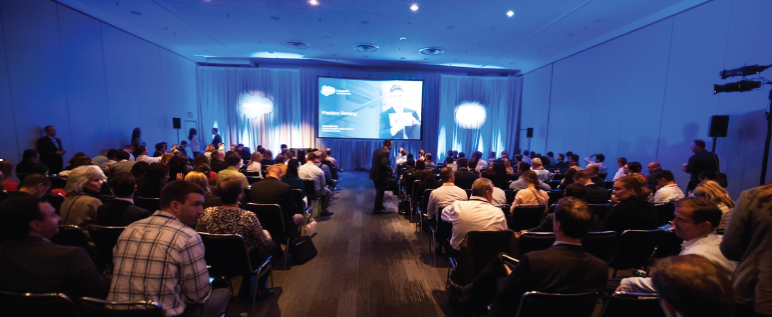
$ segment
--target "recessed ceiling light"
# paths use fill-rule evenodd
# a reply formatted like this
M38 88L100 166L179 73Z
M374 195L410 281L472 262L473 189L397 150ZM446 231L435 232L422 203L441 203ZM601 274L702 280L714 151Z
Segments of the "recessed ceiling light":
M419 50L419 54L420 53L424 55L436 55L444 53L444 48L438 47L427 47Z
M142 13L138 11L130 11L131 14L138 15L142 15Z
M305 43L301 41L286 41L282 42L282 44L283 46L296 49L306 49L310 47L310 44Z
M511 10L510 10L505 14L509 17L513 17L514 16L514 12Z
M360 44L356 44L352 45L352 48L360 52L373 52L378 50L379 46L373 44L363 43L358 43Z
M319 4L320 3L316 0L309 0L309 4L313 5L315 6Z
M255 52L250 55L250 57L261 58L275 58L296 59L304 59L304 55L294 53L276 52Z
M405 37L400 37L399 40L402 41L407 40L407 38Z
M418 4L414 4L409 8L413 11L416 11L420 8L416 5Z

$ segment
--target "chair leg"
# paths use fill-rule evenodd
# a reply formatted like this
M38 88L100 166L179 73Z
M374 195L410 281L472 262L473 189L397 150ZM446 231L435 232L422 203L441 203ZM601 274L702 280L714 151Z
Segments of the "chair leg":
M290 239L288 236L287 240L286 247L284 251L284 269L288 268L287 267L287 262L289 255Z
M255 280L254 292L251 306L250 307L250 308L254 308L255 303L259 288L260 280L259 275L260 277L260 270L258 270Z

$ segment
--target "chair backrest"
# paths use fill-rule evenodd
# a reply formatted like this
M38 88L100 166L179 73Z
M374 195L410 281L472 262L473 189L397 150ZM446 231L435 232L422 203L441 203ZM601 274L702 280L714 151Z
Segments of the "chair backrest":
M428 213L428 209L427 211L430 196L432 192L435 189L425 189L422 196L422 199L420 207L421 207L421 211L425 213Z
M551 180L554 181L559 181L563 179L565 175L564 173L553 173L552 176Z
M626 230L621 235L613 256L608 266L616 270L623 270L633 268L637 269L646 266L660 242L664 233L661 229L655 229L653 230Z
M154 212L158 210L160 210L160 198L152 198L138 197L134 197L134 202L136 206L143 208L150 211L150 212Z
M554 232L527 232L520 235L518 242L518 246L519 254L521 255L529 252L541 250L545 250L551 247L554 243L556 239Z
M549 191L548 190L549 204L549 205L556 204L564 195L563 190L557 189L553 189Z
M217 277L225 276L226 277L254 274L253 266L250 260L243 237L235 234L215 234L199 232L206 251L205 256L206 263L210 266L210 276Z
M509 189L504 191L505 193L506 200L507 204L513 204L514 200L515 197L518 191L516 190L511 190Z
M658 226L666 224L674 219L675 203L671 202L671 203L660 204L654 205L654 208L658 218Z
M56 214L60 214L61 205L65 199L65 197L60 194L53 194L49 195L45 196L46 201L50 204L55 208Z
M662 238L654 254L654 258L661 258L678 255L681 253L682 249L681 244L685 241L676 235L674 230L669 230L663 232Z
M119 237L126 227L118 226L109 226L89 225L87 229L91 238L94 243L97 253L106 263L111 263L113 256L113 249L116 244Z
M246 209L254 213L255 213L263 228L269 232L275 241L281 241L287 238L289 233L286 231L284 219L281 208L278 204L265 204L247 203Z
M465 191L467 195L467 199L470 199L472 195L472 190L470 189L464 189L464 191Z
M46 316L69 317L75 317L79 316L77 309L70 299L65 294L59 293L34 294L30 293L19 293L0 291L0 307L2 307L2 316Z
M83 247L84 249L89 250L89 241L87 236L83 232L80 227L73 225L59 225L59 229L57 233L50 239L51 242L59 245L72 246Z
M609 298L603 308L600 317L662 317L666 316L659 303L658 298L656 293L614 292Z
M0 192L0 202L1 202L7 198L9 194L8 193L7 191L3 190L1 191Z
M515 238L513 230L501 230L499 231L471 231L466 234L464 241L461 247L455 279L458 284L463 285L471 283L476 276L500 253L505 253L512 254L514 250L513 246Z
M525 230L537 227L541 222L544 216L546 209L546 205L524 205L515 205L514 209L509 219L508 224L509 228L515 231Z
M246 172L242 172L245 176L249 177L250 176L258 177L262 176L261 173L262 172L256 171L244 171Z
M591 317L599 297L598 293L560 294L555 294L536 292L525 292L521 298L516 317L540 316L554 316Z
M597 216L599 221L603 221L608 213L612 207L612 205L610 204L588 204L589 207L592 212Z
M585 251L586 252L606 262L610 262L615 250L617 243L617 233L614 231L600 231L596 232L590 232L582 238L582 244Z
M159 303L152 301L117 302L87 297L83 297L77 300L81 317L164 317L164 311Z
M303 192L298 188L294 188L290 190L290 197L291 199L295 204L298 210L302 210L304 205L303 200Z
M313 180L303 180L305 193L307 196L309 200L311 200L316 199L316 195L315 184Z

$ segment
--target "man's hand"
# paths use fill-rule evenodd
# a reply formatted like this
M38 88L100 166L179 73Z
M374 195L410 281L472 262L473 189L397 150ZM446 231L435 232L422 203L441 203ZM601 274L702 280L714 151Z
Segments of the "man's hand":
M687 164L683 164L681 170L682 168L682 171L686 172L687 166Z
M509 266L505 264L503 265L506 271L506 274L509 275L513 272L512 271L509 267Z

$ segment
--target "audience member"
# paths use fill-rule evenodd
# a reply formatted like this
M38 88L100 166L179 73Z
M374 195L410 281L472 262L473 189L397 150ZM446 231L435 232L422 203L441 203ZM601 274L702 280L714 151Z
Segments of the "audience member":
M715 231L721 220L721 212L715 204L703 198L690 197L676 201L675 218L673 222L673 227L677 236L685 241L682 244L682 250L679 255L695 254L703 256L721 268L726 277L730 279L738 263L729 260L721 253L720 246L722 236L717 235ZM633 277L622 279L618 290L625 291L655 293L651 278Z
M473 158L476 158L476 167L473 169L478 172L482 170L488 169L488 162L487 162L483 159L482 154L480 151L475 151L477 152L473 153Z
M184 140L182 141L181 141L178 151L179 151L181 156L185 158L188 158L188 155L186 147L187 147L188 142Z
M106 155L107 159L105 161L98 165L104 172L108 166L112 164L117 162L116 154L121 150L113 149L108 150L108 151Z
M63 160L63 156L66 152L62 146L61 140L56 137L56 129L52 126L48 125L43 129L47 135L37 140L36 144L36 148L40 156L40 161L43 165L47 166L50 173L53 174L57 174L62 170Z
M121 172L114 176L109 183L115 196L114 200L108 204L102 205L97 208L97 224L104 226L127 226L135 221L149 217L152 212L140 207L134 205L133 197L136 190L136 184L135 179L131 173Z
M19 183L12 180L14 165L11 161L3 158L0 162L0 179L0 191L4 190L9 192L17 190Z
M513 211L517 205L545 205L545 213L549 200L549 196L545 191L538 188L537 187L540 183L535 172L531 171L526 171L518 181L522 180L525 188L518 190L510 210Z
M298 175L301 179L314 181L314 187L316 192L316 196L320 197L322 201L322 209L321 216L326 216L333 215L333 212L329 211L328 209L331 193L329 189L325 188L325 178L324 173L320 168L315 165L319 159L317 155L313 152L307 153L307 162L298 169Z
M32 149L28 149L23 152L22 161L17 165L15 170L18 179L21 183L23 181L25 176L29 174L37 174L48 175L49 171L48 167L44 165L39 163L38 151Z
M463 189L471 189L473 184L479 177L479 176L473 173L468 170L468 160L462 157L457 160L457 169L454 174L455 176L455 185Z
M283 173L281 179L282 182L290 185L290 189L300 189L304 198L304 202L306 199L306 195L303 180L299 178L298 173L299 163L297 159L290 159L287 164L287 169L286 173Z
M660 163L656 161L652 161L654 162L650 162L647 166L647 169L648 175L646 176L648 185L654 186L658 185L658 181L657 176L662 170Z
M129 153L124 151L117 151L116 156L117 162L111 164L106 167L106 172L110 175L114 175L120 172L131 172L132 168L138 161L129 161Z
M612 181L616 181L626 175L625 168L627 164L627 159L623 157L621 157L617 159L617 165L618 169L612 179Z
M732 210L735 206L735 202L730 197L728 192L715 181L708 181L698 184L693 193L693 197L702 197L715 203L722 212L722 216L721 221L717 228L720 229L725 229L731 215Z
M715 173L718 169L717 163L719 163L718 156L712 152L708 152L705 148L705 142L698 139L693 141L690 147L694 154L689 158L688 163L682 166L683 171L690 174L690 180L687 186L687 192L691 191L696 187L699 182L698 176L701 172L706 171L710 173Z
M602 188L605 188L605 175L602 177L598 174L599 168L597 165L593 164L588 164L585 170L589 175L593 183Z
M173 156L167 164L169 168L170 177L168 181L173 181L179 179L183 179L185 174L187 173L189 168L188 161L188 157L178 156Z
M407 160L407 150L403 148L400 148L398 152L398 154L395 160L395 163L396 165L405 164Z
M549 182L552 178L552 173L548 170L544 169L541 159L537 158L533 158L535 159L532 159L532 171L533 171L537 174L537 178L542 182L545 183Z
M610 197L608 191L604 188L599 186L593 182L589 172L589 165L587 170L577 172L574 176L574 183L580 184L584 186L585 194L583 199L589 204L604 204L608 203Z
M476 311L484 310L491 303L489 316L512 316L516 315L520 301L515 299L521 298L523 293L531 291L566 294L590 292L596 292L604 290L608 276L608 267L605 262L585 252L582 247L582 239L587 233L592 224L593 216L586 203L574 198L564 198L559 201L554 213L554 224L556 241L550 249L531 252L521 255L517 266L513 268L506 264L501 256L496 258L475 278L474 282L462 288L452 283L455 288L462 293L466 303Z
M507 202L506 194L502 188L495 186L495 181L497 177L496 173L490 169L486 169L481 171L481 177L485 178L491 181L494 186L492 194L492 204L496 206L500 206L508 203ZM495 162L500 163L501 162Z
M41 198L49 191L51 182L46 176L39 174L29 174L19 186L16 191L8 192L8 196L1 203L9 204L16 199L31 197Z
M249 161L250 161L246 169L249 172L261 172L262 170L262 166L260 162L262 159L262 154L259 152L254 152L251 157Z
M167 143L165 142L160 142L155 145L155 152L153 153L153 157L158 157L162 156L167 148Z
M0 233L4 242L0 246L0 290L18 293L63 293L72 298L84 296L102 298L107 294L108 286L103 277L97 270L89 255L83 248L53 244L49 241L58 231L60 216L56 214L53 206L38 197L30 196L16 200L11 204L4 204L0 209Z
M549 160L549 165L552 166L556 164L557 164L558 161L555 159L554 154L554 153L550 151L551 152L547 152L547 156ZM543 164L545 163L544 161Z
M302 205L298 206L298 202L293 200L290 193L291 186L281 181L282 175L280 165L284 164L275 164L267 167L265 179L252 185L250 191L250 202L260 204L276 204L280 206L284 217L285 227L286 232L296 232L298 227L304 219L302 215L303 209Z
M276 246L268 231L264 230L257 216L252 212L240 208L239 203L244 193L244 188L237 177L229 177L218 183L218 190L222 202L222 206L207 208L196 224L196 231L217 234L237 234L243 237L251 262L255 265L260 265L271 255ZM242 280L239 296L243 299L250 298L251 278L245 275ZM264 281L259 285L264 292L272 293L272 290L267 290ZM267 179L258 183L269 181Z
M132 167L130 173L134 176L135 180L138 179L144 175L148 168L149 168L150 164L146 162L136 162Z
M129 161L135 161L135 157L133 153L137 152L136 151L136 149L134 146L130 145L126 145L122 150L128 153L129 153Z
M696 254L690 254L665 258L656 262L652 269L652 281L653 287L659 298L660 305L663 309L667 317L701 317L705 316L726 317L735 316L735 308L732 301L733 293L731 283L722 270L708 259ZM736 316L752 316L752 313L738 309Z
M492 201L493 185L488 179L480 178L475 180L472 186L472 195L468 201L463 200L454 202L442 210L441 219L452 224L452 236L450 241L452 249L447 251L453 255L459 250L468 232L473 231L495 231L508 229L505 215L501 209L492 205Z
M600 153L596 153L584 159L587 163L588 165L593 164L597 166L598 168L597 174L602 175L604 175L600 178L604 179L608 172L607 168L604 162L605 161L605 157L604 155ZM594 156L595 158L595 162L591 162L590 159Z
M200 186L205 192L203 207L204 209L218 206L222 206L222 202L220 198L213 194L210 186L208 182L206 174L198 171L194 171L187 174L184 180L192 182Z
M650 194L648 188L643 187L643 181L633 176L626 176L619 179L614 183L612 201L619 201L609 212L601 224L600 229L604 231L613 230L620 234L624 231L629 229L644 230L648 230L657 228L657 215L653 206L646 201L646 197Z
M136 153L139 153L135 160L138 162L145 162L149 164L154 163L160 162L161 158L159 157L149 157L148 155L147 148L143 146L141 146L137 149Z
M216 180L217 187L224 180L231 177L235 177L241 181L243 187L245 188L249 186L249 183L245 175L238 171L238 167L240 163L240 157L236 155L231 155L226 158L226 163L229 165L226 169L219 171Z
M517 170L518 178L519 179L509 184L509 190L515 191L525 189L528 187L524 178L525 173L530 171L530 165L524 162L519 164ZM538 180L538 176L536 180L538 187L545 191L550 191L551 187L547 184Z
M432 170L425 170L420 173L420 183L418 184L418 188L414 192L412 199L415 202L421 202L424 196L425 191L428 189L434 190L442 186L442 182L435 180L434 173ZM427 202L428 205L428 199Z
M568 167L568 164L564 162L565 157L564 154L560 153L559 153L556 159L556 163L552 165L553 169L557 170L554 172L560 172L560 170L569 168Z
M144 175L137 180L137 190L135 195L136 197L151 198L160 198L162 189L168 181L169 177L169 167L160 163L151 163Z
M90 166L82 166L72 170L67 180L65 191L67 195L60 208L61 222L64 225L76 225L86 232L88 225L93 224L97 224L97 208L103 204L98 197L102 187L104 175L98 167L92 165Z
M262 159L260 163L266 167L274 164L276 162L273 160L273 156L271 151L267 149L265 149Z
M93 165L102 167L100 166L109 159L107 155L108 153L108 149L102 149L100 152L100 154L92 158Z
M502 158L501 161L504 164L505 168L507 174L511 174L515 173L515 171L511 165L511 161L507 158Z
M579 164L579 156L576 154L570 154L572 155L567 155L568 159L568 167L571 168L575 169L578 171L580 171L584 169Z
M316 155L317 155L318 159L314 164L322 170L325 176L325 181L327 186L334 188L335 186L335 182L337 178L337 173L334 173L330 162L326 161L326 152L322 151L315 151Z
M570 185L574 182L574 176L576 175L577 171L576 169L570 168L566 170L566 171L563 178L557 187L557 189L564 190Z
M174 156L174 154L172 153L163 153L160 157L159 163L166 165L169 163Z
M333 165L333 169L337 171L339 171L341 170L339 165L336 159L331 156L331 150L332 149L328 148L325 150L326 156L326 161L328 161ZM278 158L277 160L277 163L284 163L282 162L278 162Z
M448 156L445 161L445 167L447 167L451 169L454 173L457 169L457 165L455 164L455 160L452 156Z
M642 169L642 165L638 162L628 162L624 167L625 175L628 176L634 176L640 173ZM644 178L645 180L645 175Z
M728 259L739 263L732 280L735 294L734 301L737 305L737 316L772 316L772 279L768 278L772 275L772 240L770 236L772 232L772 218L769 211L772 207L772 184L767 184L742 192L735 207L730 216L720 248L724 256Z
M225 162L224 153L218 150L217 150L213 152L212 153L209 165L213 172L218 173L223 170L227 168L228 168L228 164Z
M492 181L495 187L504 190L508 190L510 183L509 178L509 174L506 169L506 165L501 161L494 161L491 165L493 168L492 172L496 175Z
M426 152L424 162L426 171L427 170L433 170L436 168L436 164L432 161L433 157L431 153L427 153Z
M135 222L128 226L120 236L114 249L114 267L110 292L107 299L111 301L129 301L152 300L162 305L166 316L200 316L209 317L220 316L225 310L230 294L227 289L212 289L204 255L204 246L199 235L193 228L203 211L204 190L197 185L186 181L175 181L166 186L161 194L160 209L147 218Z
M71 170L78 167L83 166L94 165L91 159L85 153L81 152L77 152L68 162L67 166L63 170L59 172L58 177L59 178L66 180Z
M205 149L205 151L203 155L211 159L211 154L216 151L215 145L211 144L209 144Z
M671 171L665 170L661 170L656 173L656 178L658 182L658 186L659 188L656 192L654 196L654 203L667 203L676 201L685 197L682 191L674 181L674 176Z
M554 214L555 209L558 204L554 204L547 209L547 212L544 216L541 223L537 227L525 230L521 230L521 232L553 232ZM586 190L585 186L578 183L574 183L566 187L563 193L563 197L572 197L581 200L585 200ZM590 228L590 230L597 229L598 224L599 225L597 216L593 215L593 224Z
M439 187L431 192L425 213L428 215L428 219L433 219L438 210L439 207L444 206L448 206L456 201L466 201L468 197L465 191L461 188L455 185L455 175L450 168L446 167L440 171L440 175L442 182L442 186Z
M530 165L532 163L532 159L530 156L530 151L528 150L524 150L522 157L522 162L526 163Z
M244 146L244 144L238 144L237 147L237 153L242 160L246 161L251 159L252 154L250 149L249 148Z

